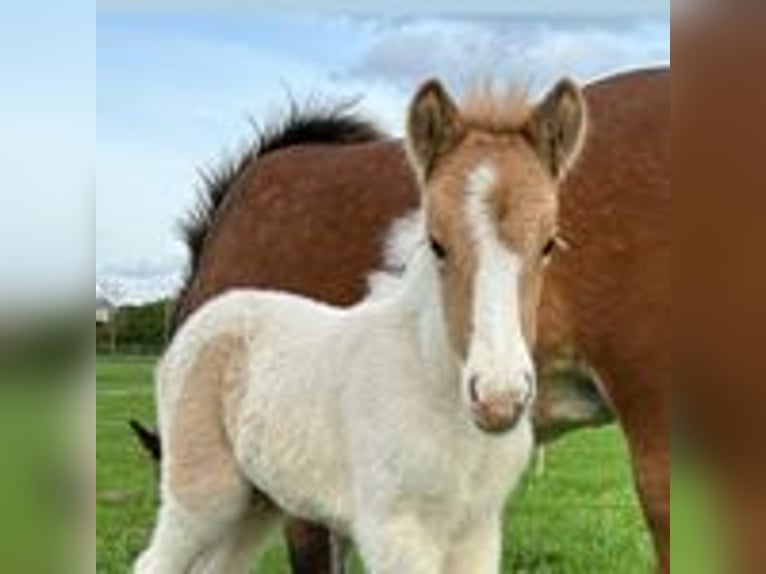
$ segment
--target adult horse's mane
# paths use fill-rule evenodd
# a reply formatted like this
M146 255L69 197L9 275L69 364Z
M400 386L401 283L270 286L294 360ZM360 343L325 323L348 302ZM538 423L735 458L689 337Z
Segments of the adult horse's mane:
M282 118L263 126L255 126L255 136L252 142L235 156L224 159L212 168L200 170L201 187L196 204L179 223L182 240L186 246L189 259L184 281L179 293L180 300L199 267L204 243L220 209L232 189L249 166L259 158L275 151L294 146L316 144L347 145L381 140L386 137L371 121L361 118L353 109L353 103L344 103L330 106L311 103L301 105L293 101ZM175 312L171 322L171 328L174 332L180 322Z

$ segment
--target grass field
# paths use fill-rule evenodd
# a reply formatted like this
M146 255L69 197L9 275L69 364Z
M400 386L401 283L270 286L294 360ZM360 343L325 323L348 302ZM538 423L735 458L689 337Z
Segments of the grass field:
M541 474L532 471L505 511L504 563L506 571L520 573L581 573L626 574L651 572L653 559L650 544L632 486L623 439L615 427L575 433L546 449L545 471ZM154 418L152 379L153 361L147 359L112 358L97 360L98 401L97 406L97 572L102 573L125 573L137 552L143 547L151 528L156 501L155 483L152 468L130 433L125 420L134 416L150 423ZM259 573L288 573L283 544L277 539L261 559Z

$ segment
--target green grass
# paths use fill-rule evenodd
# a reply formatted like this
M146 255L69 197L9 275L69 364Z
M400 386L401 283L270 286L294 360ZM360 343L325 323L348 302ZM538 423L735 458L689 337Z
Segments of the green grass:
M72 417L81 417L83 411L71 408L75 403L71 387L39 385L27 372L16 379L19 383L0 384L0 450L2 457L0 464L0 572L51 572L70 573L78 551L82 547L81 528L83 517L81 490L82 470L76 466L83 456L76 450L78 437L72 431Z
M514 496L506 512L503 562L506 571L520 573L593 573L626 574L651 572L653 563L651 547L633 489L623 438L615 426L604 429L574 433L546 449L544 473L531 470L524 484ZM153 361L148 359L102 358L97 363L98 402L97 407L97 572L102 573L123 573L146 542L153 521L156 498L154 470L132 436L126 422L132 416L151 423L154 419L152 380ZM281 539L262 558L259 571L269 574L289 572Z
M682 453L680 457L675 458L671 470L671 512L673 519L671 534L671 571L679 573L716 574L732 571L728 534L725 530L720 498L709 471L700 461Z

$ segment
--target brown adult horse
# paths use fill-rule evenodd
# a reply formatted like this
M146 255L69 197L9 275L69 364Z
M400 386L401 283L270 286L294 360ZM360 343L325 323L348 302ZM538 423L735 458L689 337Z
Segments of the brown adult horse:
M539 318L538 365L542 374L555 381L563 370L587 374L605 390L628 437L639 492L663 571L669 571L669 463L670 291L669 69L619 75L588 86L585 91L591 118L590 133L582 159L567 181L562 196L560 229L568 248L555 257L547 276ZM383 138L367 124L344 115L294 116L223 175L209 181L210 195L186 228L192 259L189 277L177 303L176 325L208 299L235 286L275 287L308 295L338 304L352 304L366 291L368 274L384 265L383 247L390 224L417 206L417 189L400 143ZM295 572L327 571L327 537L320 531L299 522L290 527ZM556 384L544 386L536 419L554 418L559 415L548 412L544 392L555 392ZM549 134L551 146L557 146L556 134Z

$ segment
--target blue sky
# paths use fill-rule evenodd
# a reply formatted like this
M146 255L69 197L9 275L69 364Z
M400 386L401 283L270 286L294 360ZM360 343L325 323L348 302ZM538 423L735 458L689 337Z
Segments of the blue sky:
M95 108L95 18L92 5L31 0L27 2L5 3L0 24L0 91L2 98L0 109L0 207L0 322L8 308L17 308L21 299L80 299L92 274L93 224Z
M334 101L361 95L360 108L394 133L401 133L402 114L410 93L425 76L438 75L457 93L476 77L488 76L499 81L521 82L537 93L563 73L584 82L621 70L670 62L670 18L655 10L632 15L544 17L518 16L398 16L282 14L237 13L225 10L178 13L172 11L150 12L103 9L97 15L96 279L121 286L125 300L148 299L173 292L185 265L185 253L177 237L175 223L193 203L198 180L197 171L244 145L251 133L248 117L262 123L279 116L290 95L299 101L315 96Z

